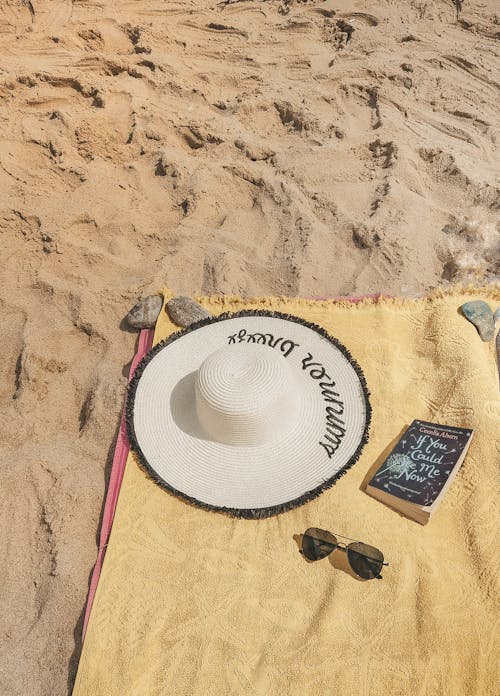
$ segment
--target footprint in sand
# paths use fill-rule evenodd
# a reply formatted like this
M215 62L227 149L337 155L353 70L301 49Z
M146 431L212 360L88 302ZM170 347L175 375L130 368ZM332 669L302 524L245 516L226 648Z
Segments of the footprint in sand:
M0 5L0 34L20 33L24 31L33 24L35 14L33 5L30 0L4 0Z
M32 21L33 31L37 32L46 31L57 34L57 31L65 25L70 20L73 9L73 4L71 0L25 0L30 7L32 12Z

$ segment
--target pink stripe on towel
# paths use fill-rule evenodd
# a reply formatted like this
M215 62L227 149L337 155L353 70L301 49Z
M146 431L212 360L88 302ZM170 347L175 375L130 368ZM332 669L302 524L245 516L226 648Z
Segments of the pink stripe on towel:
M123 412L115 450L105 503L101 527L98 554L91 578L86 607L82 632L82 641L85 635L94 598L98 583L108 541L110 534L117 502L129 449L129 443L126 431L125 415ZM132 361L129 376L129 382L132 377L138 364L142 358L152 347L154 331L145 329L140 333L137 351Z

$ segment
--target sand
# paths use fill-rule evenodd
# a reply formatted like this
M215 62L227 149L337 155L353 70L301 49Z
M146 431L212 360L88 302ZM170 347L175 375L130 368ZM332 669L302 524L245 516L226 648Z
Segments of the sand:
M380 292L411 295L439 285L464 281L485 282L500 277L499 226L499 16L495 0L454 2L245 0L230 3L85 0L4 0L0 6L0 234L2 257L0 284L1 340L2 467L0 476L3 561L0 571L0 692L5 696L63 696L70 691L78 659L83 608L96 549L96 537L135 337L121 321L138 298L168 284L177 294L220 293L299 295L338 295Z

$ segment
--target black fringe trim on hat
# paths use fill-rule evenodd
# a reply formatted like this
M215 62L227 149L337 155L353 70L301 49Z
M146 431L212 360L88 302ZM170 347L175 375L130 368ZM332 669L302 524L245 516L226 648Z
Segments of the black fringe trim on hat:
M332 487L358 460L365 445L368 442L372 411L369 399L370 393L362 369L347 349L335 338L329 335L325 329L300 317L276 311L262 310L243 310L235 313L226 312L215 317L208 317L192 324L188 327L172 334L154 346L140 362L128 387L127 403L125 409L127 433L131 448L136 455L141 466L155 483L184 501L202 509L225 513L233 517L245 519L264 519L296 508L318 497L326 490ZM283 319L304 325L318 333L336 347L349 361L357 374L362 386L366 412L365 430L355 453L338 472L315 488L294 499L278 505L260 508L246 508L242 509L216 506L198 500L176 489L158 475L148 462L139 445L135 432L133 420L135 395L141 377L149 362L166 346L190 332L203 326L225 320L245 316L264 316Z

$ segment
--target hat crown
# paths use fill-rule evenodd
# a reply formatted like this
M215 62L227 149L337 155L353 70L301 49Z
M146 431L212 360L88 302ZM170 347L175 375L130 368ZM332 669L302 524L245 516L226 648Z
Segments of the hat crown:
M277 438L294 425L299 408L299 390L292 371L284 355L267 346L242 343L225 346L209 355L199 368L195 383L197 416L202 428L210 438L223 444L249 447L261 445Z

